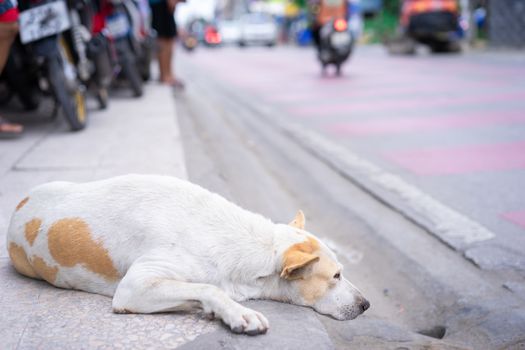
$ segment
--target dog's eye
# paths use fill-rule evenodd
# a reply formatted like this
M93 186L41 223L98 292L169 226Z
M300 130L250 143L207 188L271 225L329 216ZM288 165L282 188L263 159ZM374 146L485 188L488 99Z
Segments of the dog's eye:
M335 279L339 279L337 280L341 279L341 275L339 272L337 273L332 277Z

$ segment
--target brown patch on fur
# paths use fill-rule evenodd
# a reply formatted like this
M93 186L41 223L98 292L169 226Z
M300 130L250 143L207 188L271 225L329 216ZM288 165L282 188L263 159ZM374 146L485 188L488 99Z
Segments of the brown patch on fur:
M327 257L321 257L318 263L314 266L310 275L298 281L299 290L303 298L308 304L312 305L326 293L332 282L334 274L339 270L337 264Z
M21 202L19 202L15 209L15 211L18 211L19 210L28 202L29 198L30 197L28 197L24 198Z
M48 232L48 245L50 253L57 263L65 267L72 267L78 264L82 265L93 272L101 275L109 280L119 279L120 275L114 266L107 250L103 247L102 243L92 239L91 232L88 225L81 218L68 218L56 221L50 228Z
M280 276L287 279L297 279L303 277L294 273L294 272L306 266L319 260L319 256L312 254L319 250L319 244L317 240L309 236L306 241L295 244L288 248L283 255L283 268Z
M12 242L11 242L8 249L9 255L13 265L18 272L23 275L33 278L37 278L39 277L29 262L25 250L20 246Z
M298 243L291 246L288 250L294 249L302 252L309 253L313 253L319 250L320 246L319 247L319 242L314 238L309 236L305 242Z
M25 224L25 237L29 244L32 246L37 237L42 222L43 221L37 218L34 218Z
M52 284L56 281L56 277L58 272L58 268L56 266L52 267L47 264L41 257L33 255L32 260L32 264L35 271L36 271L38 275L48 282Z

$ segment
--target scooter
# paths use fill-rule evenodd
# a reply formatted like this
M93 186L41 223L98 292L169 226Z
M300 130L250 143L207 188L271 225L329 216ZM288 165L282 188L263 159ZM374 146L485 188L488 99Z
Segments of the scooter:
M318 58L321 62L323 73L329 65L334 65L336 68L336 74L340 76L342 64L348 59L352 51L354 43L354 39L352 34L348 28L348 23L345 19L339 18L341 19L334 19L328 22L321 27L319 33L319 37Z
M107 53L107 47L102 39L97 36L93 36L90 30L93 26L93 18L96 6L91 0L67 0L69 7L69 16L71 20L71 28L63 34L72 48L74 48L73 54L79 77L84 85L93 91L99 103L99 107L103 109L107 108L109 101L109 89L112 78L110 57Z
M187 26L187 28L181 29L180 32L181 39L180 41L182 46L186 51L191 52L195 50L199 43L197 34L193 31L191 26Z
M143 96L143 79L138 68L138 58L130 18L124 3L132 0L103 0L94 18L93 34L99 37L107 45L108 53L112 59L114 76L125 78L129 83L135 97Z
M191 52L196 48L198 44L198 40L196 36L194 34L187 32L189 33L184 34L182 41L182 46L186 51Z
M85 87L79 77L73 54L74 50L62 34L72 26L66 3L64 0L35 2L26 0L21 0L18 4L20 12L20 33L10 52L5 71L5 77L8 84L17 95L27 109L37 109L41 94L49 94L54 98L55 104L54 115L61 109L72 131L82 130L86 126L87 116L85 97Z
M461 51L461 40L463 36L464 28L460 25L459 6L456 0L404 0L402 3L400 21L399 34L397 38L390 43L388 48L390 53L395 54L414 54L416 51L416 43L424 44L429 46L432 52L436 53L441 52L457 52Z

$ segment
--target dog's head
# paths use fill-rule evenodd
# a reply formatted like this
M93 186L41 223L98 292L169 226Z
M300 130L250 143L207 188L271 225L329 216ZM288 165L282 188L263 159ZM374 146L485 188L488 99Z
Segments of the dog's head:
M369 308L370 304L363 296L359 290L343 277L342 265L338 262L334 253L325 245L312 235L304 231L305 216L300 210L294 220L290 223L288 228L284 227L282 229L294 230L306 239L302 242L291 245L284 252L282 258L282 267L280 276L288 286L288 297L292 303L311 307L319 313L331 316L339 320L349 320L355 318Z

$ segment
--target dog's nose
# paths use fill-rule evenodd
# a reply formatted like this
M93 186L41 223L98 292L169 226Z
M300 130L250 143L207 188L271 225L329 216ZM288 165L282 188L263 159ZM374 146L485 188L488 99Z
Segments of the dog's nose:
M363 313L364 312L370 307L370 304L368 300L364 299L363 300L360 304L360 307Z

